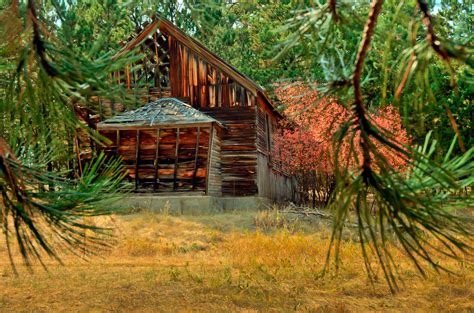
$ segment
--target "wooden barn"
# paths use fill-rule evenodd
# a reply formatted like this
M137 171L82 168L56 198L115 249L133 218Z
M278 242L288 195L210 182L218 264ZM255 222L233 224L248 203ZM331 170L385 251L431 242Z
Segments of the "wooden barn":
M127 167L129 179L135 182L135 190L145 192L181 192L192 191L219 196L259 196L275 200L292 199L294 195L294 180L281 172L271 158L272 134L278 130L279 121L283 118L275 108L263 89L257 84L210 51L202 44L184 33L169 21L157 17L124 46L123 52L137 48L145 55L144 59L116 74L113 79L136 95L139 104L137 109L122 113L123 106L98 98L102 121L97 126L99 132L110 139L111 145L104 149L108 153L121 155Z

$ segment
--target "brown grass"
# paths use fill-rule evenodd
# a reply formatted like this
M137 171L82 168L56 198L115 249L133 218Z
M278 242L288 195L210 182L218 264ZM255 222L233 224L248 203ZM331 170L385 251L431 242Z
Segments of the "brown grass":
M421 279L401 253L395 252L404 281L401 291L394 295L390 293L379 272L379 280L372 286L366 278L358 246L349 235L342 247L343 264L337 277L334 273L321 277L328 241L328 232L321 223L311 224L279 215L275 212L259 213L251 212L219 214L204 216L175 216L147 212L96 219L95 224L115 227L117 244L112 249L89 261L68 255L63 256L65 267L52 262L48 263L49 273L36 266L32 275L20 266L20 277L15 277L12 273L5 252L0 245L0 311L27 312L77 311L81 312L124 311L144 312L159 311L204 311L209 312L246 311L301 311L318 312L415 311L472 311L474 307L474 268L468 262L462 263L441 259L442 264L455 271L456 275L430 273L427 279Z

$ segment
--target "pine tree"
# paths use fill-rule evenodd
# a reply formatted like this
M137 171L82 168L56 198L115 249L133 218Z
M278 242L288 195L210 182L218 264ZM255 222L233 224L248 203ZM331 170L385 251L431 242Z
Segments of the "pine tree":
M82 107L95 105L88 100L94 96L121 95L121 90L107 83L110 73L135 59L130 54L117 59L111 47L109 53L100 55L88 54L80 50L71 34L61 33L58 26L62 23L62 30L66 29L65 23L71 22L66 9L54 1L52 6L31 0L24 2L13 1L2 9L0 16L0 109L0 213L3 233L12 264L14 264L11 249L14 240L27 266L35 259L41 261L45 254L59 260L59 252L64 249L92 253L108 245L106 239L110 234L109 230L96 227L86 221L86 217L107 214L113 211L112 207L113 201L121 187L120 182L124 175L120 160L107 160L100 153L87 165L82 168L75 157L78 152L77 139L79 132L85 132L98 143L103 140L79 118L87 118L82 112Z
M437 252L457 259L472 249L469 243L472 233L466 218L453 213L455 208L464 208L472 205L472 184L474 180L473 148L464 146L455 118L450 120L457 139L445 150L445 156L439 160L434 158L438 143L428 134L424 143L416 148L399 142L394 134L376 123L368 112L374 106L396 105L403 114L405 125L423 124L425 107L435 108L444 107L434 96L431 83L443 68L451 77L451 88L456 88L457 69L472 71L472 47L453 42L437 33L429 5L424 0L400 2L372 0L369 8L365 3L332 0L322 4L304 6L293 19L289 20L286 27L293 33L282 45L282 52L278 58L284 57L285 50L302 45L301 51L309 51L303 55L325 74L325 84L318 84L322 97L337 97L351 112L334 136L333 155L340 155L346 141L351 142L350 156L357 168L349 167L335 158L337 183L328 207L334 212L333 230L326 266L328 270L334 255L336 268L339 262L339 247L345 225L349 222L357 222L360 243L369 277L373 280L376 276L372 256L376 258L392 291L397 289L396 261L389 250L395 246L403 250L423 276L427 265L437 270L447 270L435 260ZM383 150L402 156L410 169L407 173L401 173L392 167L384 155ZM465 153L451 154L456 146Z

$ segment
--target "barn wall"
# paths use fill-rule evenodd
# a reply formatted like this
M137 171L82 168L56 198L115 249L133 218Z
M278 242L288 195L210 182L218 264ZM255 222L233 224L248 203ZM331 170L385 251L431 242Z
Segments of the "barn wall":
M267 156L259 152L258 155L257 167L258 179L258 196L265 197L277 201L294 201L296 186L294 178L285 175L277 171L269 164Z
M294 191L296 187L294 179L282 173L278 163L272 158L273 140L273 134L279 130L278 119L273 111L269 109L267 104L260 98L258 98L256 112L257 146L258 155L257 156L257 175L258 195L269 198L273 200L292 200Z
M256 138L256 119L255 108L225 109L208 109L202 111L220 121L224 124L226 128L223 132L222 136L221 157L222 183L222 194L232 196L240 196L253 195L257 194L257 182L256 171L257 161Z

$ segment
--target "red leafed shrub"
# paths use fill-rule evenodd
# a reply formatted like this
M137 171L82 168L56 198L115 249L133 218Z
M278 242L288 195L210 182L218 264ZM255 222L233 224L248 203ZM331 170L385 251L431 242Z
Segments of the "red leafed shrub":
M294 175L298 181L301 202L308 202L311 198L314 207L317 203L325 205L335 185L334 164L335 157L333 141L333 137L343 123L350 121L351 115L347 108L333 99L320 97L318 92L313 86L300 82L288 84L281 84L276 86L275 93L284 106L284 113L288 118L280 133L275 134L273 150L274 161L281 166L282 170ZM393 106L388 106L370 115L370 119L372 123L394 135L398 143L407 144L409 139L402 125L398 111ZM361 161L361 154L358 149L359 133L351 130L349 133L355 136L346 136L338 151L337 159L343 164L356 170L354 154L358 155ZM378 150L391 167L399 169L405 165L403 157L380 145L376 144Z

